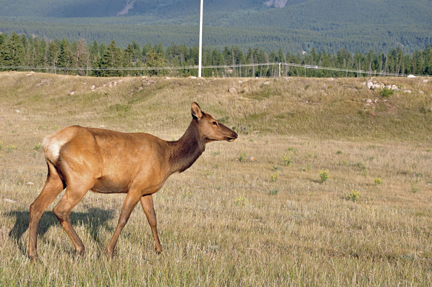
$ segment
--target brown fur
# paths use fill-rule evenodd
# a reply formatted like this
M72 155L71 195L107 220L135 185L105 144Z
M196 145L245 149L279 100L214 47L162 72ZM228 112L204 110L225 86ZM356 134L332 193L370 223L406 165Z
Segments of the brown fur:
M69 215L74 206L80 202L88 190L101 193L127 193L126 198L122 207L118 225L107 248L107 255L112 256L117 240L131 213L136 204L140 201L153 233L156 251L161 253L161 248L156 225L156 215L154 211L152 195L160 189L171 174L183 171L190 167L205 150L205 143L222 140L232 141L237 138L237 134L217 121L209 115L202 112L198 104L192 103L192 120L184 135L177 141L168 142L146 133L123 133L109 130L74 126L68 127L43 140L44 155L48 166L48 176L44 187L39 195L30 207L29 243L28 256L35 259L37 255L37 229L40 218L47 206L52 203L61 191L66 187L66 192L53 211L72 241L78 254L84 255L85 247L70 223Z

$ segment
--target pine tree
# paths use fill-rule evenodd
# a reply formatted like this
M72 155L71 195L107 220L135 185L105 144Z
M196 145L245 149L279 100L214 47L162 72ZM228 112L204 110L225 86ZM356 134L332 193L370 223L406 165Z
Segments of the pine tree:
M86 42L84 38L80 38L82 39L78 40L76 50L73 54L73 58L72 62L74 67L78 68L77 71L79 75L83 75L87 74L85 70L90 66L90 54L88 50Z
M4 58L6 53L7 45L6 47L7 41L7 34L3 33L1 33L0 36L0 66L5 66L5 62Z
M311 53L312 59L312 63L310 64L314 65L318 63L319 61L318 53L316 52L316 48L314 47L312 47L311 51L310 55Z
M397 63L396 66L396 73L400 74L402 69L403 63L404 53L401 47L397 47L396 52Z
M7 41L7 34L3 33L0 33L0 46L6 43Z
M44 38L41 39L39 46L39 62L42 67L46 67L47 55L46 56L47 50L47 46L46 42Z
M47 57L47 66L55 70L57 64L58 54L58 46L52 40L49 44L48 48Z
M101 43L99 46L99 58L101 59L104 54L105 54L107 47L105 43Z
M412 62L413 60L412 68L412 72L415 74L421 74L423 73L424 65L423 56L423 52L419 50L415 51L417 52L413 52L413 57Z
M276 58L277 62L284 63L285 63L285 58L282 50L281 47L278 51L277 60Z
M190 60L192 66L193 65L198 65L199 57L199 49L196 45L191 48L190 49L190 58L187 60Z
M133 59L132 61L136 63L137 62L142 59L142 56L140 47L136 41L134 41L132 42L133 54Z
M133 55L134 51L132 46L130 43L125 50L124 52L123 65L125 67L131 67L133 62Z
M24 61L24 48L23 48L21 39L18 34L14 32L13 34L6 45L4 50L3 53L3 61L5 66L7 66L16 67L11 69L17 70L16 66L17 67L22 66Z
M68 68L71 66L72 62L72 55L70 50L69 43L64 37L61 43L60 43L58 55L58 67L63 68L66 74L69 74L69 72Z
M29 49L29 42L25 34L24 33L21 37L22 45L24 54L23 57L23 62L22 64L26 66L29 65L30 58Z
M165 55L165 51L163 47L162 43L160 43L154 46L154 52L160 54L164 57Z
M39 67L40 65L39 47L39 42L37 38L37 36L34 40L33 47L32 46L31 61L33 66L35 67Z
M148 43L148 44L145 45L142 50L142 56L145 57L147 53L148 52L152 50L153 50L153 49L152 45Z
M132 46L130 43L124 52L123 61L123 67L133 67L133 55L134 51ZM125 71L124 76L128 75L132 75L132 72L130 71Z
M96 60L99 56L99 46L96 40L95 40L92 45L91 45L89 49L90 55L90 57L92 58L92 62L95 58Z
M157 53L154 51L148 51L146 55L146 59L145 67L166 67L166 60L161 53ZM168 72L165 70L149 70L148 73L151 76L164 75Z
M122 67L121 62L121 51L116 45L116 43L114 39L107 48L100 61L99 67L102 69L99 73L100 76L119 76L121 75L121 71L117 70Z
M412 61L409 55L405 55L403 62L404 70L403 70L404 72L402 73L407 74L411 74L412 72Z
M424 60L425 58L424 67L424 74L427 75L432 75L432 54L431 45L429 44L426 49L425 49L423 53L424 53Z

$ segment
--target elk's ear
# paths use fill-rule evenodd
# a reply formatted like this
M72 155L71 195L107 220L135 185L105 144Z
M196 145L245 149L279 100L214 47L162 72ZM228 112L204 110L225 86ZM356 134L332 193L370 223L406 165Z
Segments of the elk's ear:
M196 120L200 120L202 118L203 114L199 105L195 102L192 103L191 111L193 118L198 119Z

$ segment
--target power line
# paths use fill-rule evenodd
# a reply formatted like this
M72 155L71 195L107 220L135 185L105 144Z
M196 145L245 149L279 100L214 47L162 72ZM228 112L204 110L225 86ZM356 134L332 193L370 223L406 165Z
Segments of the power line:
M394 76L396 77L404 75L399 73L392 73L381 71L368 71L352 69L331 67L326 67L315 65L305 65L290 63L269 62L267 63L241 64L227 65L213 65L201 66L202 69L228 69L265 66L276 68L281 66L290 67L302 68L306 70L321 70L339 72L363 74L378 76ZM198 70L200 65L194 65L192 66L176 66L154 67L112 67L108 68L92 67L43 67L19 66L0 66L0 70L23 70L27 71L38 70L44 70L48 72L61 71L151 71L174 70ZM417 76L428 76L426 75L414 75Z

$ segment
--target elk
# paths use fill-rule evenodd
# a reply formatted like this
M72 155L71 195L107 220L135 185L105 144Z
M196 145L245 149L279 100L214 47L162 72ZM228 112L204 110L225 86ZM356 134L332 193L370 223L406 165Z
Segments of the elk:
M210 115L203 112L198 104L194 102L191 107L192 121L183 136L178 141L166 141L146 133L125 133L102 129L71 126L63 129L43 140L44 157L48 167L48 172L46 182L40 194L30 206L29 240L28 257L32 259L37 259L37 231L39 221L44 211L66 187L64 195L54 208L53 212L72 241L78 255L82 256L85 252L85 247L71 224L70 217L71 210L78 204L90 189L94 192L106 194L113 193L126 193L118 223L112 238L106 250L107 256L112 257L119 235L126 224L133 209L140 202L151 228L155 243L155 247L157 254L162 251L157 229L156 215L154 209L152 195L160 189L171 174L184 171L190 167L204 151L206 143L225 140L231 142L237 138L237 134L216 120Z

